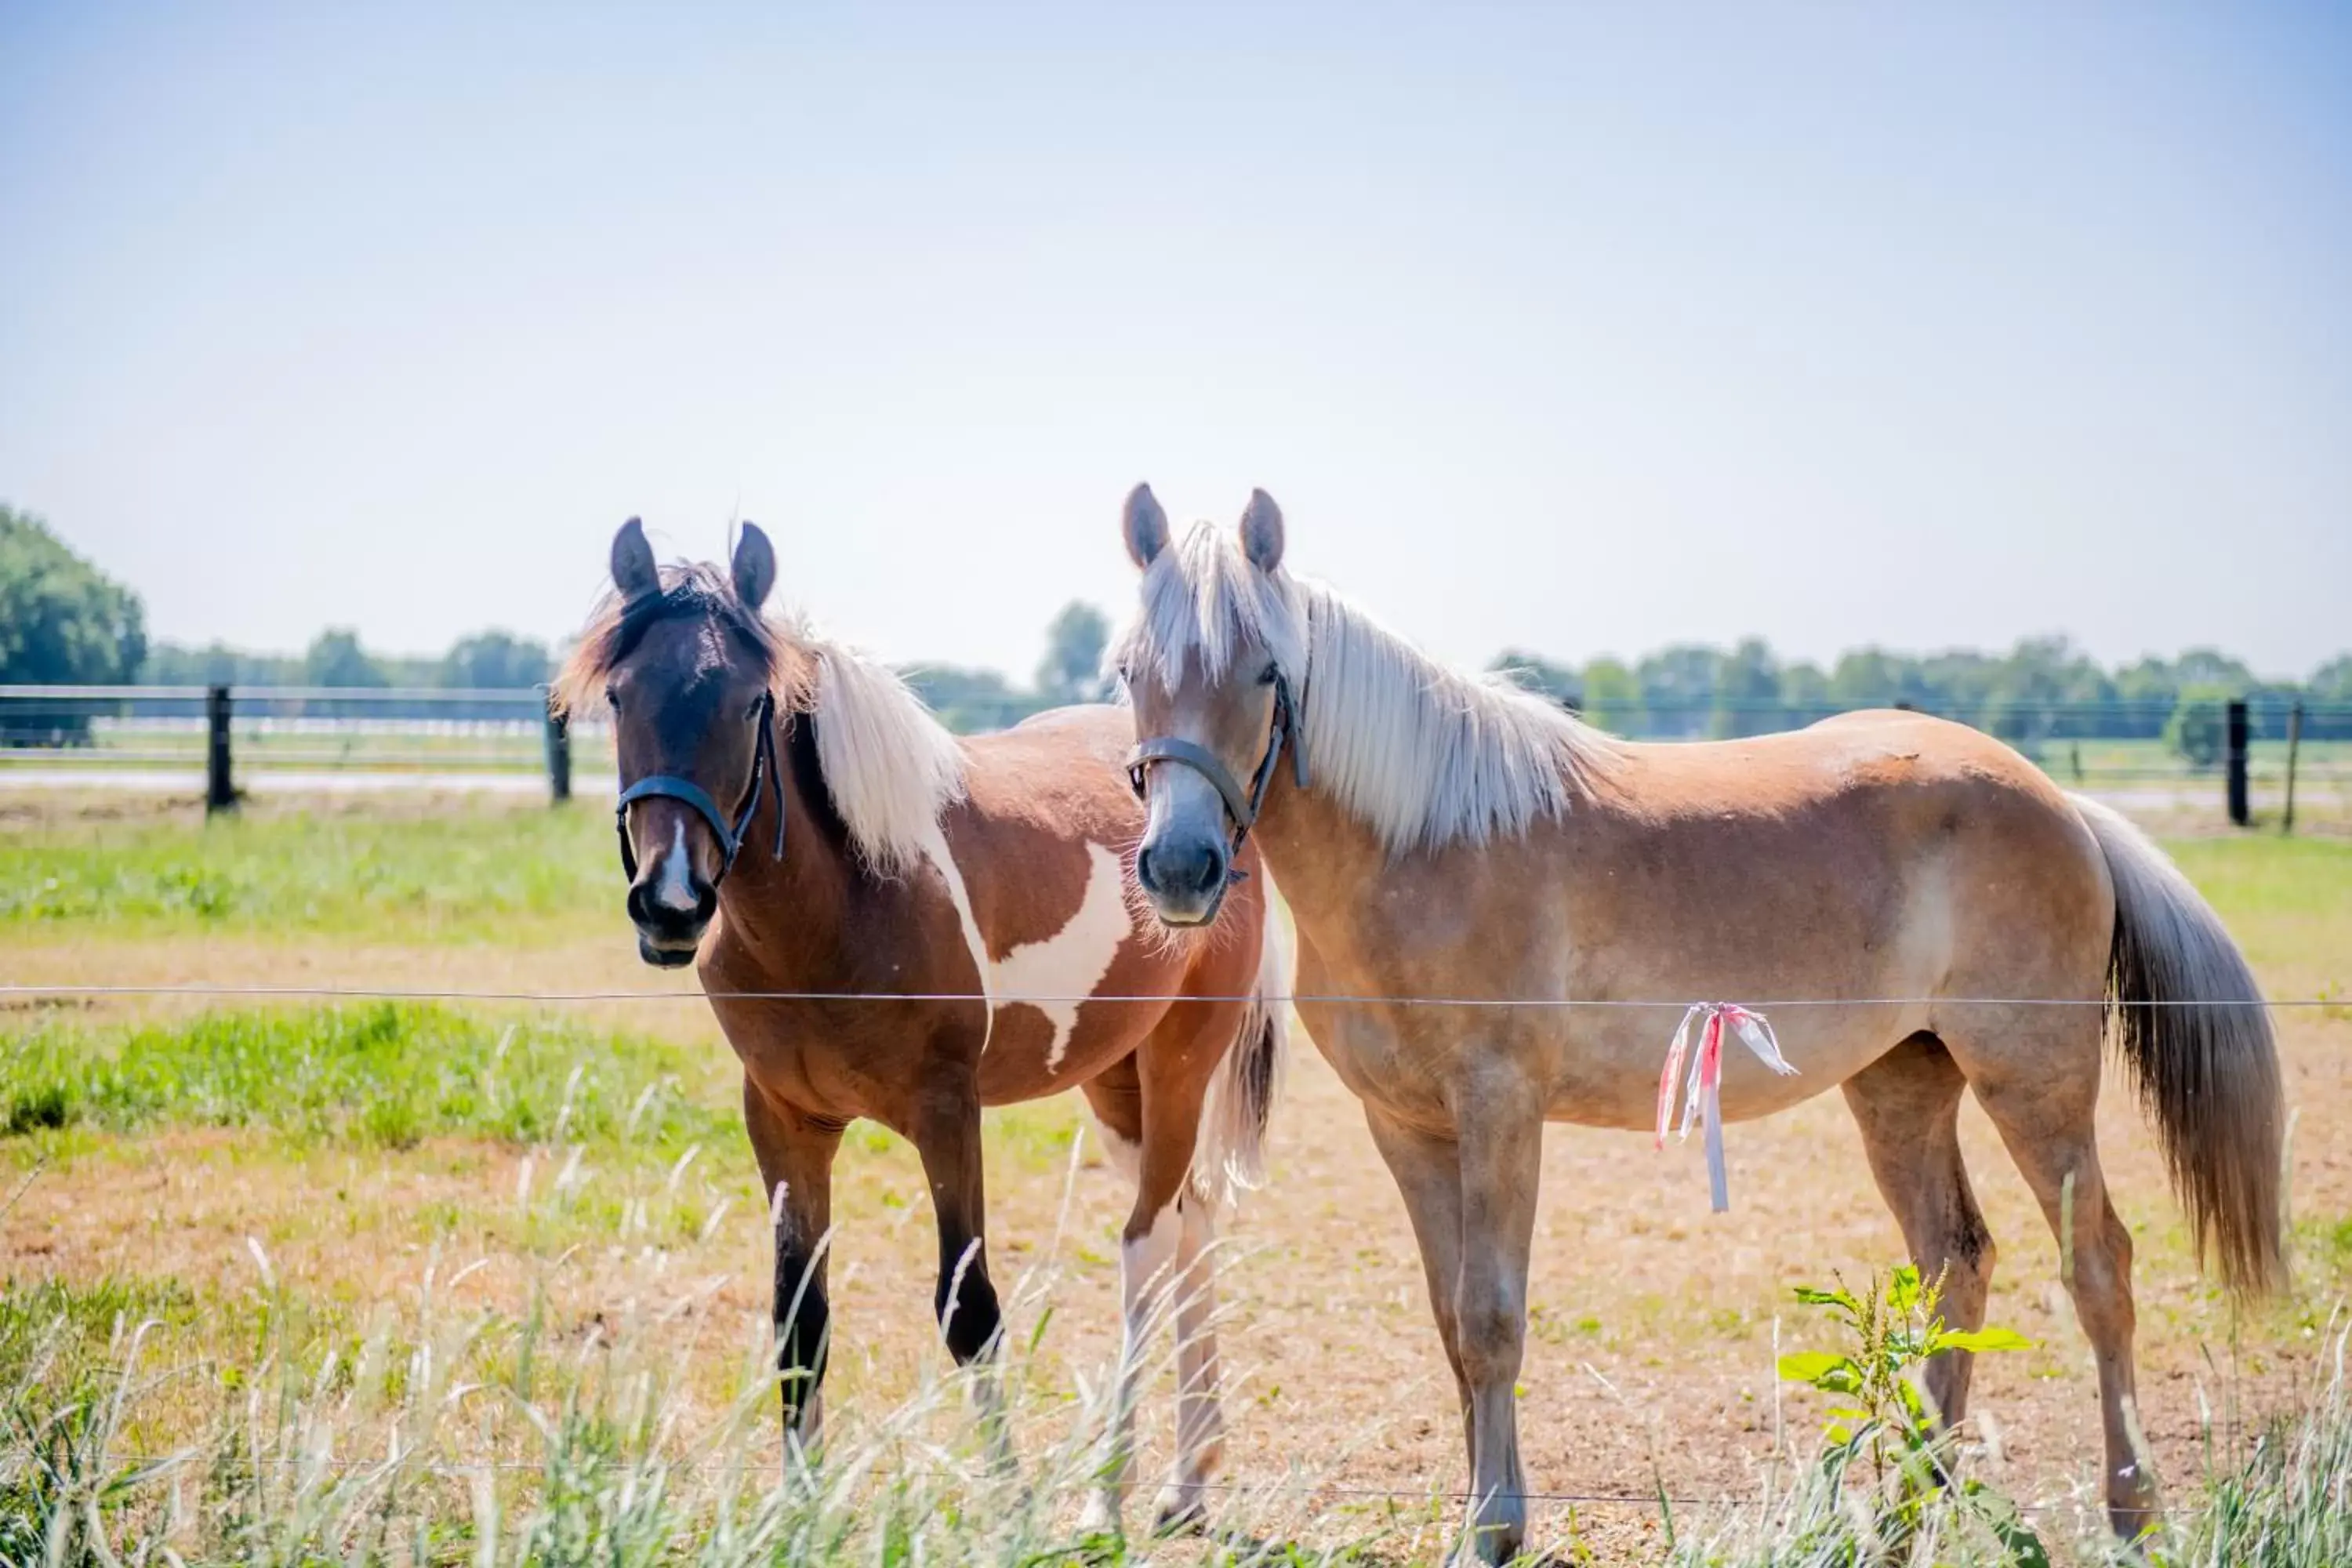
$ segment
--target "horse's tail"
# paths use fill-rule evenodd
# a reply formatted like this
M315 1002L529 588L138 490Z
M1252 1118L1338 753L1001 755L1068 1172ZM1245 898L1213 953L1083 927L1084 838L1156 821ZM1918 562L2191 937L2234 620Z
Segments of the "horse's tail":
M2073 800L2104 853L2115 889L2116 910L2108 969L2107 1016L2113 1037L2130 1068L2144 1108L2158 1126L2170 1178L2188 1216L2200 1258L2210 1246L2231 1290L2252 1297L2284 1288L2288 1275L2283 1243L2283 1113L2281 1076L2272 1020L2250 966L2211 908L2151 839L2112 808L2077 795Z
M1203 1109L1193 1173L1194 1185L1214 1202L1229 1201L1240 1192L1260 1188L1265 1181L1265 1142L1287 1053L1295 961L1282 910L1277 907L1272 881L1262 864L1258 868L1262 925L1260 958L1240 1027L1214 1077Z

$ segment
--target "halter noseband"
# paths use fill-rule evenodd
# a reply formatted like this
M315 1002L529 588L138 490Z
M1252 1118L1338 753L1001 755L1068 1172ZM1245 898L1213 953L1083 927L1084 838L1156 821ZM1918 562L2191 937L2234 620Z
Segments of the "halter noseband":
M1146 798L1148 765L1154 763L1174 763L1190 768L1205 778L1217 790L1235 826L1229 850L1236 856L1256 821L1286 742L1291 745L1295 783L1303 790L1308 784L1307 757L1303 735L1286 677L1277 671L1275 678L1275 706L1267 748L1246 794L1223 762L1209 748L1176 737L1162 737L1141 741L1126 755L1125 767L1132 790L1139 799Z
M773 694L769 692L761 697L756 719L759 731L747 800L731 826L708 792L690 780L671 774L648 775L623 789L616 799L615 818L622 863L626 876L634 883L639 868L628 835L627 812L632 803L646 798L671 798L694 809L711 828L721 845L722 863L712 886L722 880L736 860L761 798L763 784L772 779L777 805L772 855L780 860L783 855L787 813L775 735Z

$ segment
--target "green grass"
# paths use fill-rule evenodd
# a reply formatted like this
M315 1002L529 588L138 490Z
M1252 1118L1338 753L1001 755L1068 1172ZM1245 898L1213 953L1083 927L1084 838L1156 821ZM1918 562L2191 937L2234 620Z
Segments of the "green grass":
M566 809L438 805L428 813L262 809L206 823L185 816L42 823L0 830L0 938L152 937L198 933L257 937L330 936L402 943L493 941L509 948L612 935L622 920L622 888L609 816L582 803ZM2242 917L2352 921L2352 841L2258 834L2172 842L2167 846L2233 924Z
M708 1104L683 1087L708 1083L712 1058L645 1035L598 1031L562 1019L463 1012L435 1005L382 1003L345 1007L219 1012L163 1023L94 1026L56 1019L0 1032L0 1134L18 1137L78 1127L129 1133L164 1125L260 1128L300 1141L339 1139L398 1149L434 1135L473 1136L517 1145L632 1140L663 1152L734 1133L740 1117L731 1100Z
M2352 920L2352 841L2252 834L2241 836L2174 841L2165 847L2228 921L2240 918L2287 917L2330 921Z
M1458 1545L1460 1505L1413 1493L1317 1506L1317 1461L1215 1493L1213 1547L1079 1534L1076 1516L1098 1459L1105 1395L1033 1390L1025 1335L1005 1346L1009 1417L1021 1454L1009 1469L988 1464L965 1373L946 1373L894 1406L835 1408L817 1465L780 1464L766 1324L741 1322L732 1390L715 1404L686 1398L685 1361L727 1356L728 1345L681 1332L657 1297L584 1345L533 1310L518 1318L465 1309L429 1287L359 1320L261 1278L219 1299L160 1285L0 1283L0 1561L12 1564L520 1564L614 1568L1002 1564L1005 1568L1112 1568L1161 1559L1267 1568L1438 1563ZM2167 1525L2136 1551L2113 1542L2092 1497L2028 1512L2029 1539L1994 1489L1948 1489L1903 1517L1858 1475L1809 1460L1799 1438L1763 1477L1727 1478L1723 1489L1755 1500L1710 1506L1659 1503L1655 1530L1593 1549L1575 1518L1530 1540L1531 1561L1664 1563L1677 1568L1853 1568L1879 1562L2013 1568L2060 1559L2099 1568L2338 1568L2352 1558L2352 1415L2339 1323L2294 1406L2235 1456L2211 1455L2203 1475L2175 1477ZM1149 1503L1148 1486L1129 1500L1130 1526Z
M2273 833L2171 841L2164 847L2215 908L2254 966L2275 984L2289 979L2304 993L2332 984L2339 994L2352 988L2352 840L2279 837Z
M457 808L426 816L269 813L192 825L183 818L59 824L14 830L0 839L7 868L0 876L0 929L28 936L100 934L132 937L192 932L277 936L324 934L408 942L488 940L513 946L606 931L621 918L622 883L609 816L583 804L564 809Z

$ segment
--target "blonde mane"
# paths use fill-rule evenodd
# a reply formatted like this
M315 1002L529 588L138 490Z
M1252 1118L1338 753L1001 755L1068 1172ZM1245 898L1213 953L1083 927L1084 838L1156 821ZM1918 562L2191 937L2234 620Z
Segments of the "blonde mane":
M1312 784L1372 828L1391 853L1521 837L1540 821L1562 816L1618 757L1617 743L1549 700L1498 676L1476 677L1444 667L1324 584L1256 568L1231 531L1200 521L1165 547L1144 573L1139 612L1111 651L1117 666L1174 685L1192 661L1209 680L1220 680L1250 646L1263 648L1300 701Z
M961 745L897 672L858 650L810 636L803 629L800 640L816 662L813 711L820 772L865 863L877 875L891 879L906 873L938 840L940 816L965 795L964 758Z
M718 567L698 563L662 567L659 591L628 600L614 593L601 603L551 690L558 712L573 711L599 697L610 674L656 621L698 616L764 666L780 711L813 718L818 763L828 794L866 868L881 878L897 878L923 858L938 837L940 816L965 795L962 748L896 672L862 652L819 637L802 617L770 617L743 604Z

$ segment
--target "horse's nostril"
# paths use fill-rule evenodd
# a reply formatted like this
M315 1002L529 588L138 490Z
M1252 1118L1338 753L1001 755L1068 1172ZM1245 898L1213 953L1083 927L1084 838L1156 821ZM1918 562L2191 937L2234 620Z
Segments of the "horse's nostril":
M691 934L699 931L716 911L716 889L701 885L681 886L657 881L631 886L625 899L625 908L633 922L646 931L672 934Z
M1227 885L1229 879L1229 857L1220 848L1212 852L1206 858L1203 875L1199 884L1199 890L1204 894L1213 894L1220 891Z
M1208 840L1187 845L1149 845L1138 855L1138 879L1147 890L1171 897L1202 897L1221 891L1226 881L1228 858L1221 846Z

